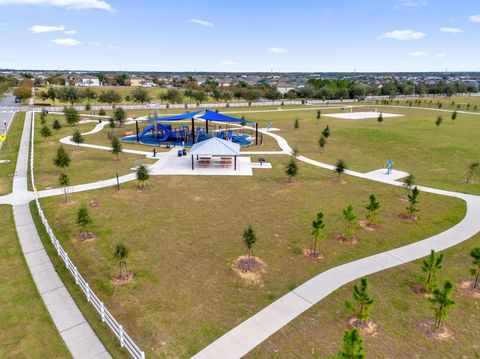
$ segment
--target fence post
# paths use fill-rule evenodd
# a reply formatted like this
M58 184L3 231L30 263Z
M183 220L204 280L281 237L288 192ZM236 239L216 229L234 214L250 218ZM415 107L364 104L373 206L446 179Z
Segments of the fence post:
M88 283L86 283L87 291L87 301L90 302L90 288Z
M122 325L119 325L120 342L122 349L124 346L124 334Z
M77 286L78 284L78 272L76 267L74 265L74 272L75 282Z
M104 303L102 302L100 302L101 308L101 314L102 322L105 322L105 312Z

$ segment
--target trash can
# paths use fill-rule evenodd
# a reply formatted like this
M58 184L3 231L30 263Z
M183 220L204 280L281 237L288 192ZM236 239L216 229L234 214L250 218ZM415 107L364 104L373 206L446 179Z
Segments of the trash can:
M183 151L182 150L178 150L177 154L178 152L178 157L182 157L183 153Z
M183 152L183 156L187 156L187 151L184 147Z

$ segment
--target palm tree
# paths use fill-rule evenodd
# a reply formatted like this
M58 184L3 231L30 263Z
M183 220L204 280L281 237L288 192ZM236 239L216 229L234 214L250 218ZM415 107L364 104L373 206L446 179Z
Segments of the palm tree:
M70 184L70 180L67 174L63 172L62 172L59 177L59 184L64 190L65 199L65 203L68 203L67 188Z
M343 337L343 347L341 351L337 355L334 359L366 359L366 354L365 349L361 335L358 328L353 328L345 331Z
M369 203L365 208L370 212L367 214L367 218L370 223L375 223L377 220L377 211L378 211L380 207L380 203L381 202L377 201L375 194L371 194L369 197Z
M480 247L475 247L471 250L470 254L473 259L472 263L474 267L471 268L471 274L475 276L475 279L473 285L473 289L476 289L479 283L480 275Z
M444 255L440 253L437 257L434 250L431 250L430 254L427 258L422 261L421 266L422 271L427 274L424 279L423 286L424 291L429 292L436 286L437 272L442 268Z
M129 250L123 243L118 243L115 248L114 257L118 259L119 263L119 277L120 279L127 278L128 274L127 259L128 258ZM122 273L122 265L125 270L125 274Z
M340 181L340 178L343 173L344 173L347 168L346 162L340 159L339 159L336 164L334 171L336 174L337 172L337 180Z
M145 183L149 178L150 176L147 168L142 164L137 168L136 175L138 182L138 187L141 189L143 189L145 185Z
M351 204L350 204L344 209L343 210L343 216L346 221L345 238L349 238L354 235L355 231L354 225L356 222L357 217Z
M325 225L324 221L323 220L324 216L322 212L318 212L320 213L317 213L316 219L313 220L312 225L312 230L311 234L314 236L314 240L312 242L311 249L311 253L314 257L318 256L317 247L319 239L323 237L322 230L324 229Z
M446 318L447 318L449 308L453 306L456 303L451 299L452 293L453 295L454 286L450 280L446 280L442 289L436 287L433 291L433 296L428 299L433 305L432 309L434 310L435 319L434 326L434 331L442 327Z
M363 277L360 281L359 285L355 284L353 288L353 298L357 305L355 305L348 301L345 302L346 307L353 312L356 318L356 326L360 323L365 323L370 317L370 307L373 305L374 301L368 294L368 282L367 278Z

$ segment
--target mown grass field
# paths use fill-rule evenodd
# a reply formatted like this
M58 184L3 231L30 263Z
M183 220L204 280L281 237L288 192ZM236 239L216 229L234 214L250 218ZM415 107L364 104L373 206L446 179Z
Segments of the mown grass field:
M15 115L7 136L7 140L4 144L0 152L0 159L11 161L8 163L0 163L0 195L4 195L10 193L12 189L13 177L15 170L19 147L25 119L25 113L16 113Z
M463 217L466 208L461 201L425 194L421 195L420 222L404 222L397 216L404 211L406 204L398 199L403 189L347 177L347 184L333 183L331 172L300 164L300 175L296 184L285 184L284 166L289 158L271 156L266 159L273 163L273 170L256 170L253 177L160 176L151 178L148 190L138 191L135 183L124 184L120 191L110 188L71 195L71 204L58 206L58 197L43 199L42 205L60 241L91 285L133 337L146 351L148 357L185 358L197 352L222 334L314 275L336 265L418 240L447 229ZM357 231L361 243L355 246L338 243L334 238L345 226L341 213L343 208L352 202L360 218L365 218L364 206L370 193L375 193L382 203L381 222L382 229L377 232ZM245 252L241 235L248 224L252 224L260 239L254 251L267 265L266 272L257 284L247 283L232 270L232 262ZM326 237L320 244L326 259L316 262L304 258L301 251L310 245L311 221L320 209L325 213ZM97 240L81 243L75 239L80 229L75 225L76 213L81 203L89 204L93 199L98 205L90 210L95 221L90 230L97 235ZM118 241L130 247L129 266L135 276L132 283L120 286L112 284L119 266L112 253Z
M380 326L376 337L364 336L367 358L423 358L427 359L446 358L480 358L479 330L478 323L480 319L480 297L469 296L467 291L458 288L459 283L473 279L469 274L471 259L469 252L475 246L480 246L480 234L464 243L445 251L444 267L439 274L441 284L447 277L457 285L453 298L456 303L450 312L445 324L452 333L452 339L440 340L430 339L414 327L415 322L433 317L433 312L427 299L413 293L411 286L418 282L417 278L421 273L419 261L369 276L370 292L375 301L372 311L372 319ZM353 283L339 289L283 328L247 355L246 358L331 358L340 350L346 318L351 314L345 309L344 300L351 300Z
M3 205L0 209L0 227L2 231L0 238L0 306L1 310L0 331L0 358L69 358L70 355L63 341L53 323L31 277L23 256L15 229L11 207Z
M71 162L66 171L73 185L114 178L116 173L120 175L130 173L130 169L140 162L145 163L152 163L143 156L121 153L120 160L116 160L113 154L109 151L85 148L74 146L60 144L59 139L71 135L77 130L81 132L86 132L94 128L96 124L92 123L80 124L73 126L67 125L63 115L47 115L47 124L51 129L54 119L58 119L62 124L63 127L59 130L52 130L52 136L45 138L41 136L40 131L42 126L40 122L40 116L36 114L35 125L35 158L34 156L35 180L38 191L50 187L58 187L58 180L60 169L55 166L53 161L56 155L58 147L61 145L65 148L71 158ZM88 136L85 136L85 143L88 143Z
M405 115L397 118L385 118L380 126L376 119L356 120L337 119L325 116L330 110L323 110L321 120L317 121L315 111L260 113L251 114L251 120L263 123L270 121L273 127L282 129L278 134L286 138L290 145L298 148L301 154L332 165L339 159L345 160L350 169L363 172L384 168L388 158L395 162L394 168L403 171L414 174L418 184L444 189L476 194L480 194L480 179L478 175L474 183L465 184L466 167L472 162L480 160L480 148L477 143L480 136L480 115L460 114L453 124L449 113L411 108L399 108L375 106L356 107L354 111L371 111L375 110ZM322 131L328 124L331 135L322 154L318 142ZM443 122L437 130L435 124L437 116L443 116ZM294 118L299 118L300 129L294 129Z

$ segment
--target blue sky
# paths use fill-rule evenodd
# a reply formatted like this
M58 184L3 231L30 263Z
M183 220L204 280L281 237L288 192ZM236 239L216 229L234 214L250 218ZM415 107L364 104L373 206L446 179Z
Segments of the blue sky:
M476 0L295 0L244 0L240 1L214 0L127 1L109 0L0 0L0 67L40 69L181 71L336 71L441 71L480 71L480 48L478 44L480 32L480 2Z

